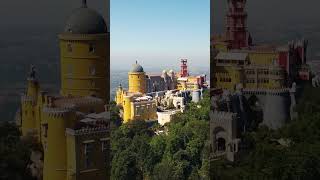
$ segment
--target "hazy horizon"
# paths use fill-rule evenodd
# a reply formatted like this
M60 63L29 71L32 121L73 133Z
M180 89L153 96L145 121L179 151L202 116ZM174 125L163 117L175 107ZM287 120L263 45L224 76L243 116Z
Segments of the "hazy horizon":
M185 58L189 59L189 65L201 67L209 66L210 43L209 39L210 35L210 11L209 0L196 1L194 0L164 0L160 1L138 0L123 0L119 1L113 0L111 3L111 10L110 14L111 24L111 69L116 68L128 69L137 59L141 65L155 67L173 66L178 65L181 58Z

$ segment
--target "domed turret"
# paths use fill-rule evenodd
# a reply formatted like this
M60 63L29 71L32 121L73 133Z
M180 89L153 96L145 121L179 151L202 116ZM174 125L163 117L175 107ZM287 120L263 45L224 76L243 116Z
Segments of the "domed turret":
M60 34L59 34L61 58L61 94L64 96L95 96L109 102L109 84L103 82L108 82L109 76L108 78L110 63L110 37L105 20L99 13L94 10L87 7L86 0L82 0L82 6L72 12L66 23L65 30Z
M65 28L65 33L78 34L103 34L108 32L107 26L105 21L103 17L97 12L94 10L87 7L87 5L86 0L83 0L82 7L75 10L74 11L68 19Z
M171 69L170 71L169 69L168 75L171 77L175 76L174 75L174 71Z
M167 75L168 75L166 70L163 70L162 73L162 77L167 77Z
M146 75L144 71L142 66L136 61L136 62L133 66L129 73L128 72L129 78L129 92L138 93L142 93L143 95L146 91Z
M144 71L143 67L139 64L138 64L137 60L135 64L134 63L130 72L139 72L137 73L141 72L145 72Z

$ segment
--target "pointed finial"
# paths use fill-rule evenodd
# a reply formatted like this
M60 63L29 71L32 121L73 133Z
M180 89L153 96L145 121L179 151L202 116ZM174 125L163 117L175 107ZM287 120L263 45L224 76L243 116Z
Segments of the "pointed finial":
M36 75L36 72L35 67L32 63L30 66L29 78L35 79Z
M82 6L83 8L87 8L87 0L82 0Z

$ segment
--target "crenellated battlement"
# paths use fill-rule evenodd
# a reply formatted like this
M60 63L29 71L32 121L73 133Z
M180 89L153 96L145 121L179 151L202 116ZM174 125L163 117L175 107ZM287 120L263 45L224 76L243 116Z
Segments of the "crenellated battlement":
M236 119L237 115L236 113L221 111L211 111L210 114L211 120L218 121L232 121L232 120Z
M58 38L61 40L67 41L70 42L78 42L82 41L97 40L103 40L107 38L108 33L102 34L75 34L63 33L59 35L58 34Z
M75 130L76 129L72 129L68 128L66 129L66 133L69 134L77 136L92 134L101 134L108 133L109 131L109 130L106 126L100 125L102 126L95 127L91 128L93 127L87 127Z
M43 112L49 115L49 117L60 118L65 116L71 112L75 111L75 109L73 107L65 108L49 107L47 106L43 108Z
M243 94L248 95L269 95L280 96L284 96L289 94L290 90L289 88L283 88L279 89L243 89Z
M55 100L54 102L55 106L57 106L63 108L68 108L73 107L71 108L76 108L80 106L89 106L104 105L104 101L98 98L92 97L87 96L89 97L80 97L74 98L64 97L60 99Z

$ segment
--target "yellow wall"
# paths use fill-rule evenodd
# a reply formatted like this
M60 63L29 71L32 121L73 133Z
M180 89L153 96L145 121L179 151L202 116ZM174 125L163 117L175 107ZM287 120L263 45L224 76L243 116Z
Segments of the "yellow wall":
M249 54L249 58L252 66L253 65L272 65L274 60L277 59L278 59L278 54L276 52L272 53L267 53L250 51Z
M179 81L177 84L177 89L180 90L186 90L187 88L186 81Z
M216 83L216 87L226 89L233 91L236 85L240 83L243 83L243 70L240 69L236 67L226 66L225 67L219 66L220 67L216 67L215 74L216 80L215 85ZM231 82L227 81L230 80L231 80Z
M76 147L75 136L68 133L66 133L66 137L67 149L66 148L67 156L67 169L68 167L67 176L67 180L76 180L76 176L77 164L76 165L77 159L77 155L78 153Z
M35 135L39 132L39 127L37 123L39 119L37 119L37 116L39 112L39 110L37 107L37 100L38 94L40 89L39 84L36 80L32 79L28 79L27 84L27 92L22 101L21 102L21 119L22 119L21 123L21 127L22 135L25 136L31 133Z
M117 105L122 105L124 93L125 93L122 88L119 88L116 93L116 95L115 100Z
M32 134L36 132L36 128L35 113L33 103L30 101L22 101L21 104L21 119L22 117L21 127L22 135L25 136L31 133L33 133Z
M40 88L38 81L30 79L28 79L27 82L28 83L27 86L27 96L33 97L37 97L39 92Z
M227 44L225 43L218 43L214 45L214 48L219 51L223 52L227 52L228 51Z
M130 72L128 73L129 85L129 92L133 92L134 93L138 92L142 93L146 93L146 76L144 72Z
M151 101L141 102L131 103L131 120L153 120L157 119L157 110L156 101L155 100Z
M109 39L109 35L105 34L95 35L69 35L63 34L59 36L60 40L61 62L61 91L62 95L87 96L94 95L106 101L109 99L109 76L110 58L109 56L110 52L108 43ZM94 47L94 51L90 52L90 46ZM72 50L67 50L71 48L70 45Z
M128 122L131 118L131 107L132 97L130 96L124 96L123 99L123 117L124 123Z
M55 180L59 179L64 180L67 178L67 155L66 140L65 131L68 126L68 120L71 116L70 112L61 112L61 115L56 114L54 115L50 113L45 113L44 117L47 119L48 126L47 135L47 146L44 150L44 165L43 174L44 180Z
M98 132L100 133L94 132L86 132L88 133L74 135L74 134L67 133L67 151L68 161L67 163L70 170L68 173L68 180L86 180L95 179L100 180L104 179L105 180L109 179L108 164L110 161L109 154L109 150L102 152L102 143L104 142L108 149L110 148L110 141L108 137L110 135L106 132ZM89 155L89 161L90 163L88 167L86 167L85 148L85 144L91 144L92 150Z

